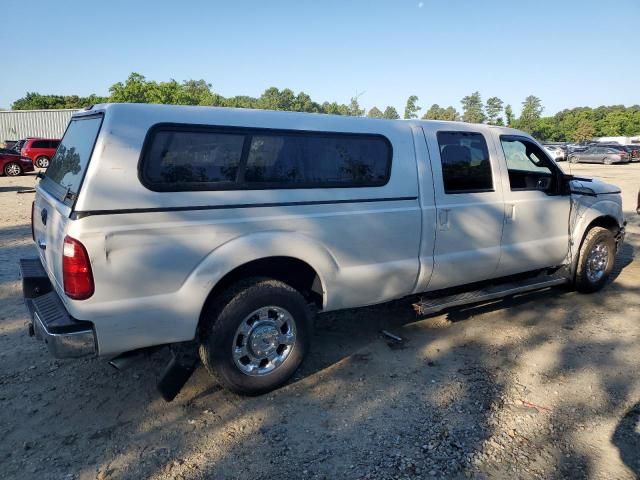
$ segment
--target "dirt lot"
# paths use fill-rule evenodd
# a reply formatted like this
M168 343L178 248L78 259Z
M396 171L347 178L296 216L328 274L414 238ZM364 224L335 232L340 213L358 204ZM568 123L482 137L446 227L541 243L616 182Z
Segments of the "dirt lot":
M27 314L21 299L17 262L21 256L36 256L30 238L29 215L35 176L0 180L0 478L40 479L241 478L576 478L631 479L640 477L640 260L633 257L640 247L640 218L634 213L636 192L640 186L640 164L622 166L573 166L574 173L597 176L622 186L629 224L627 242L619 257L615 281L599 294L581 295L561 288L477 307L461 309L427 319L416 318L410 306L411 299L364 310L319 316L311 356L289 386L259 398L244 398L221 390L200 367L176 400L166 404L155 391L155 383L165 364L161 352L120 374L102 360L53 360L43 345L26 335ZM384 328L407 339L403 345L389 344L378 332Z

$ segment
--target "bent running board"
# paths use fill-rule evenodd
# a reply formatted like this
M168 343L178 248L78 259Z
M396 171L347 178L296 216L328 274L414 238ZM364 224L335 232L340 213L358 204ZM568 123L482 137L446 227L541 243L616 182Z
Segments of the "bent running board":
M419 315L430 315L452 307L488 301L506 297L521 293L543 289L568 283L569 279L565 276L560 276L548 275L540 278L540 276L502 284L493 285L480 289L442 297L426 299L412 305Z

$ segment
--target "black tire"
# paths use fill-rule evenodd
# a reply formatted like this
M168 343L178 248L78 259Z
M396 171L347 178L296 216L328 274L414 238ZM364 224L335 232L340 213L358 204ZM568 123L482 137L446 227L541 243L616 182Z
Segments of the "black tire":
M246 395L257 395L271 391L286 383L299 367L307 353L311 334L311 313L306 301L298 291L283 282L268 278L261 277L243 280L233 285L208 305L203 313L201 329L200 357L207 371L226 388L236 393ZM290 314L295 325L295 340L291 349L284 361L271 372L258 376L253 376L242 371L234 360L232 352L237 341L238 329L252 313L264 307L282 308Z
M590 293L600 290L607 283L615 262L616 246L615 238L612 232L606 228L598 227L594 227L589 230L585 236L580 249L577 266L576 265L575 286L577 291L584 293ZM590 266L588 265L591 252L600 244L606 246L606 265L603 270L601 276L597 278L590 274Z
M18 163L12 162L5 164L4 170L4 174L7 176L13 176L11 177L19 176L23 174L23 169Z
M37 158L35 162L35 166L39 168L48 168L50 161L48 157L45 156L41 156Z

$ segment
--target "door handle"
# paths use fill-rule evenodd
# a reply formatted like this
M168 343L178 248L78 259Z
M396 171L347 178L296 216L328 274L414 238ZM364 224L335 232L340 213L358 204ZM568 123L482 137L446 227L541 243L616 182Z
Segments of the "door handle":
M449 209L442 209L438 210L438 221L439 229L442 230L448 230L449 228Z
M505 223L512 223L515 219L516 204L506 204L505 207Z

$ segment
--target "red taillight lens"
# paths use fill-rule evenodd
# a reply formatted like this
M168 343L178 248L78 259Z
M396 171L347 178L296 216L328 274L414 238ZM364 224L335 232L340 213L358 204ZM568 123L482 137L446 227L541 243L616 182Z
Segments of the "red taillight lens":
M71 298L77 300L83 300L91 297L94 292L94 282L89 257L85 248L81 242L67 235L64 240L63 249L63 277L65 294Z
M35 201L32 202L31 213L31 228L32 238L35 242L34 222L34 217Z

